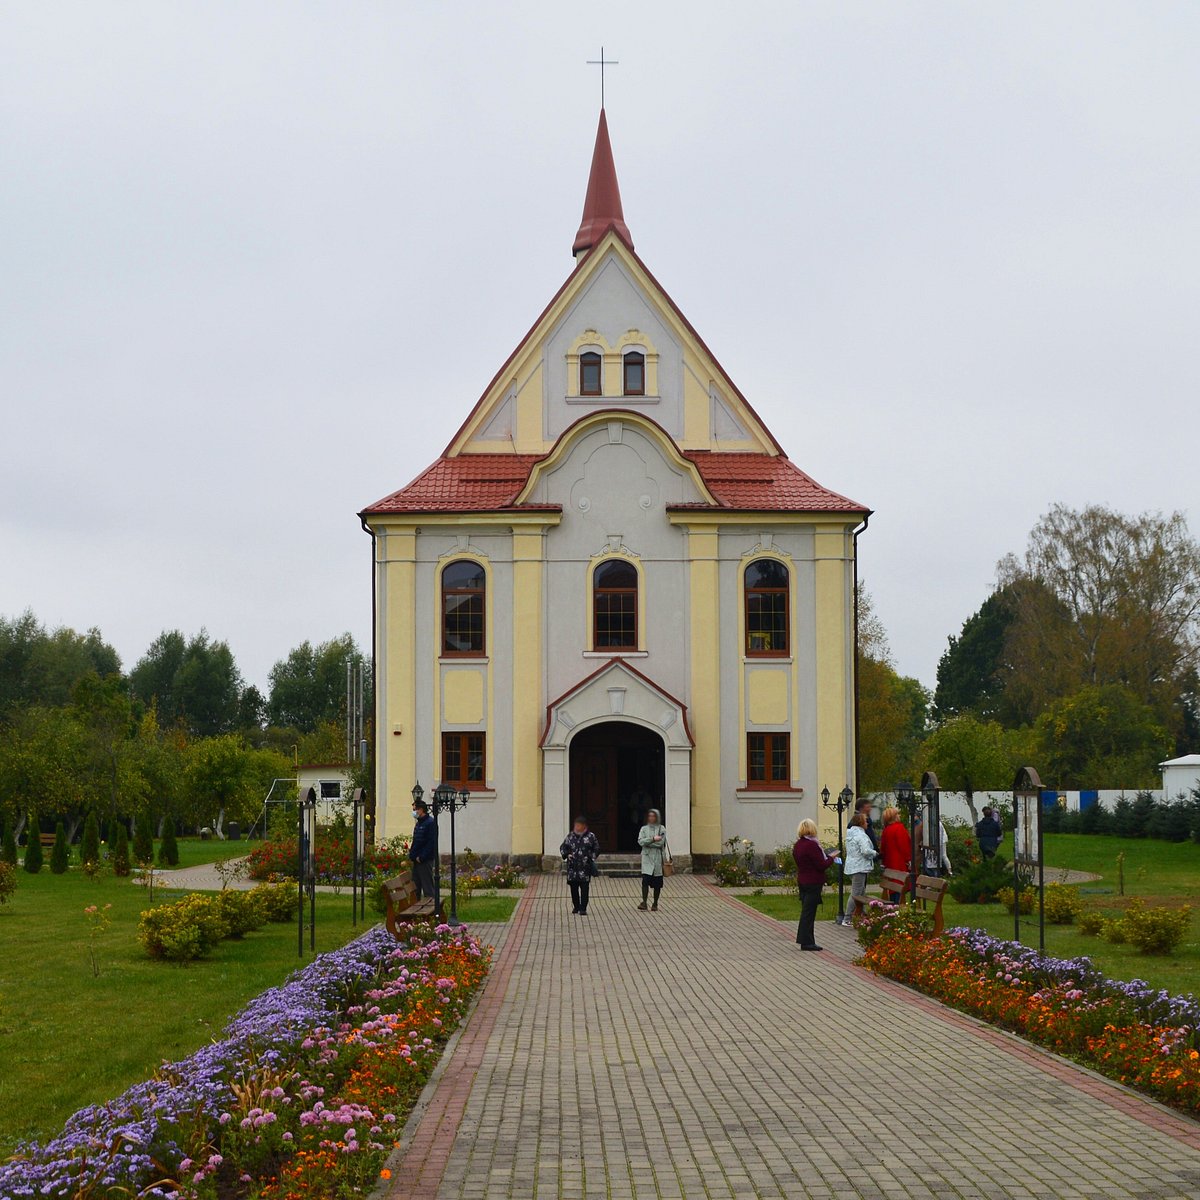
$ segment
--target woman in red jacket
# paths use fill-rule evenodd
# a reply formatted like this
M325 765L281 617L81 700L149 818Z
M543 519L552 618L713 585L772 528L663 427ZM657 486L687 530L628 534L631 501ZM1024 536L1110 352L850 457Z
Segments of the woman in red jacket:
M801 909L796 941L804 951L819 951L823 948L815 943L814 924L817 907L820 903L827 869L840 861L835 854L828 854L817 839L817 825L812 819L806 819L800 823L793 852L796 867Z
M910 835L902 820L898 808L893 806L885 809L882 815L883 828L880 839L880 851L884 868L910 872L912 865L912 851ZM902 892L885 892L885 898L891 902L898 904L902 897Z

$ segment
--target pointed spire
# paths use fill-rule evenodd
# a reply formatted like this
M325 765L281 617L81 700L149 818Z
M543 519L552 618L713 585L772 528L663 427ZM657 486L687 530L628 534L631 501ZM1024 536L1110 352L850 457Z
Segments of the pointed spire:
M611 225L629 247L633 248L632 237L624 221L621 198L613 158L605 111L602 106L581 223L571 251L576 257L596 244Z

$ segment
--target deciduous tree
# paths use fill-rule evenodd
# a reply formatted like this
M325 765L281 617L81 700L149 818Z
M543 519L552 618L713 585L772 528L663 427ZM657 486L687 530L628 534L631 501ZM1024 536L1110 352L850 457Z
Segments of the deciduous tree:
M1022 560L1009 555L999 566L1000 583L1016 587L1013 620L1005 647L1011 677L1008 687L1026 718L1032 720L1050 703L1085 686L1119 684L1145 705L1175 734L1183 727L1179 698L1200 662L1200 546L1190 535L1182 513L1129 516L1099 505L1077 511L1058 504L1035 525Z
M1169 733L1159 722L1153 709L1127 688L1118 684L1089 685L1049 706L1035 724L1040 761L1044 764L1043 779L1064 788L1136 788L1156 785L1159 779L1157 764L1170 755L1173 743Z
M343 722L346 714L346 665L348 661L355 667L364 667L365 661L349 633L315 646L307 640L291 651L286 658L276 663L270 673L269 719L273 725L294 727L302 732L311 732L322 722ZM368 686L363 706L369 711L371 703Z

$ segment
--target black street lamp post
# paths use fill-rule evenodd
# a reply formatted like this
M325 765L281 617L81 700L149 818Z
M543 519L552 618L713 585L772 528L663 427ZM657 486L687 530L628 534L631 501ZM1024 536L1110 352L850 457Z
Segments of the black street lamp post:
M450 869L451 883L451 909L450 918L446 923L451 927L459 927L462 923L457 916L457 875L455 818L456 812L467 806L470 796L469 790L464 789L457 791L452 787L443 783L434 789L432 796L432 810L436 823L441 812L448 811L450 815L451 847ZM441 909L440 886L440 851L435 862L435 876L436 910L440 915Z
M825 808L836 810L838 821L838 846L839 868L838 895L838 918L839 924L844 918L845 913L844 900L845 858L843 839L843 814L853 803L853 792L847 785L833 801L828 786L824 786L821 792L822 803Z

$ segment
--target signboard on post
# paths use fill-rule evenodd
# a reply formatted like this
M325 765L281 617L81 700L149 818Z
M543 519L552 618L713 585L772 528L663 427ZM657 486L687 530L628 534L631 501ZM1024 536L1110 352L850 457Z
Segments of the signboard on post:
M1044 950L1044 864L1042 858L1042 826L1041 821L1042 799L1042 784L1037 771L1031 767L1022 767L1016 772L1013 787L1014 843L1013 871L1014 875L1014 939L1020 942L1020 921L1022 892L1032 881L1036 868L1039 894L1039 947Z

